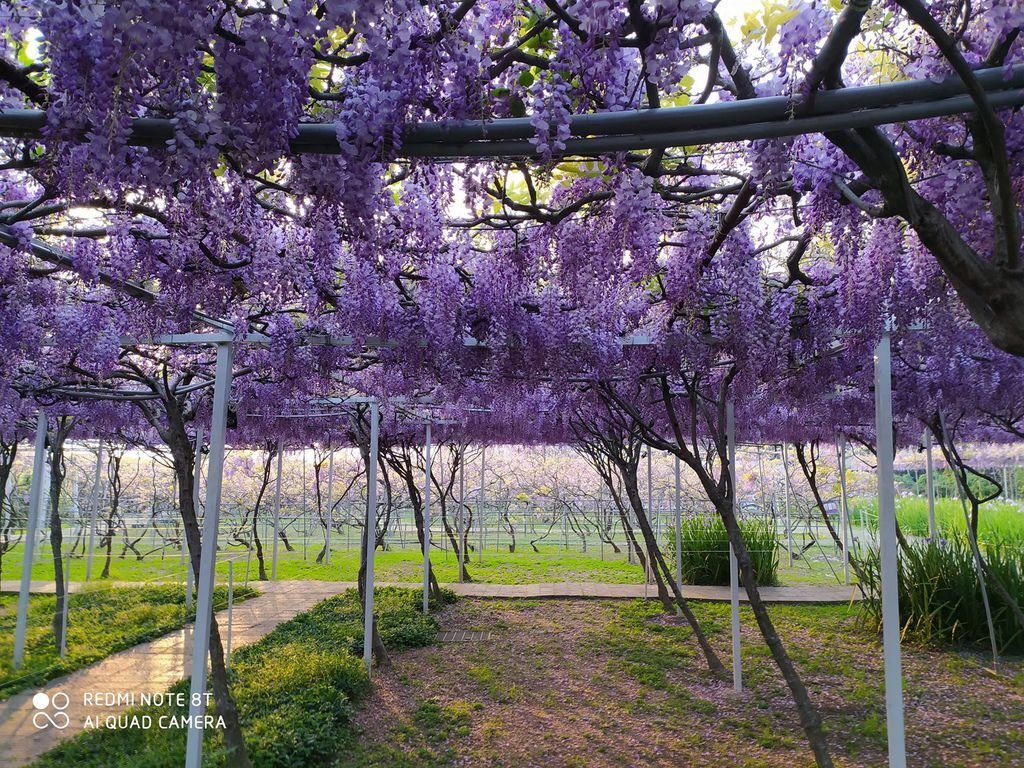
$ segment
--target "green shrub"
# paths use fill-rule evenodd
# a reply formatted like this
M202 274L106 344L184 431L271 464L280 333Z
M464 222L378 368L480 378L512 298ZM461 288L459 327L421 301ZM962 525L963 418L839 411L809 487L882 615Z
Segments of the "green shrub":
M683 519L680 531L682 546L682 580L684 584L703 585L728 585L730 581L729 564L729 543L724 524L718 516L706 515ZM740 527L752 564L758 584L762 586L777 586L779 561L777 535L774 526L770 521L760 520L740 521ZM666 549L668 562L675 562L675 531L670 526L667 530L668 543Z
M943 544L935 542L912 542L909 552L901 550L898 556L899 576L900 623L906 635L926 644L976 645L988 648L989 632L972 550L964 535L955 535ZM1024 601L1024 550L1001 543L986 545L982 556L1016 602ZM987 588L998 647L1001 651L1024 652L1024 635L1010 609L987 579ZM863 560L865 597L861 604L862 618L876 628L881 626L881 588L878 550L869 550Z

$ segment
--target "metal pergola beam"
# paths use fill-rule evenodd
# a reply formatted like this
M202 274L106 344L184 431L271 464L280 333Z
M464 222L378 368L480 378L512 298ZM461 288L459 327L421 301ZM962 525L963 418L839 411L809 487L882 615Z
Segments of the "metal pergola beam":
M614 152L790 136L901 122L974 111L977 107L960 78L953 77L941 82L916 80L819 92L806 96L778 96L679 107L577 115L569 121L570 138L560 155L593 155ZM411 125L404 133L398 156L432 158L537 156L537 149L530 140L536 132L527 117L491 120L424 122ZM1024 105L1024 64L1007 71L1002 68L980 69L974 74L995 109ZM340 152L335 123L302 123L290 144L292 154L336 154ZM44 110L9 109L0 111L0 136L40 139L47 119ZM140 146L163 146L176 137L176 125L169 119L147 117L134 119L128 142Z

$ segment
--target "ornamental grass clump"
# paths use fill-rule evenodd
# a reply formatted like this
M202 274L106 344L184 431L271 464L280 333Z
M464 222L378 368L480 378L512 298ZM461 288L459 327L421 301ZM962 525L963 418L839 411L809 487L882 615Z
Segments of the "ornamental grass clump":
M729 561L729 544L726 529L719 516L703 515L682 520L681 527L682 583L696 585L726 585L730 584ZM740 521L740 528L749 553L758 584L762 586L773 586L778 584L778 572L779 559L776 532L772 522L763 520ZM667 558L671 563L675 557L675 532L671 527L668 531Z
M900 621L905 636L927 645L949 645L989 647L989 632L980 585L970 544L964 535L958 534L944 542L912 542L908 549L901 548L898 554ZM1024 547L1005 541L987 544L983 550L983 556L991 572L1018 603L1024 600ZM1024 635L1010 608L993 587L991 577L985 577L998 649L1002 652L1024 653ZM863 562L865 598L861 604L862 619L874 627L881 627L881 586L878 550L868 550Z

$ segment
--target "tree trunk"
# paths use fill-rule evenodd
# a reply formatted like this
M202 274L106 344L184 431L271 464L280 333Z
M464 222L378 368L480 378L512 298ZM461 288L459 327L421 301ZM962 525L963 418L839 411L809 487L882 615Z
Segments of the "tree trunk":
M644 539L651 568L657 583L659 598L667 611L678 608L690 626L703 653L710 670L715 676L724 679L728 676L728 671L712 647L666 564L655 536L644 510L635 473L628 473L630 477L623 476L627 496ZM630 539L637 548L638 556L642 556L631 528L629 530ZM674 601L669 596L669 587L673 593ZM656 562L659 567L653 567ZM666 582L671 586L666 588Z
M67 599L64 583L64 567L62 547L63 541L62 522L60 516L60 496L66 471L64 460L64 442L73 425L73 421L68 416L57 417L55 429L49 436L49 451L51 467L49 489L49 510L50 538L55 584L56 603L52 622L53 636L55 647L59 652L64 628L64 606Z
M175 473L178 479L179 507L190 555L190 563L197 585L200 577L201 549L203 545L193 500L193 476L194 451L185 429L185 424L180 411L173 406L177 403L166 403L169 423L163 435L171 450ZM228 686L223 647L216 618L211 617L209 644L210 670L216 711L225 719L224 741L228 751L228 765L232 768L252 768L241 729L239 715ZM207 543L215 547L216 541Z
M716 493L712 500L726 528L737 562L741 578L748 597L749 605L764 639L790 691L798 711L801 723L819 768L831 768L833 764L829 751L820 716L796 668L784 647L760 595L754 570L733 509L733 501L731 493L724 497ZM705 488L712 494L705 483Z
M416 475L408 447L400 447L387 454L387 461L405 483L408 496L413 510L418 542L422 552L424 543L424 519L423 498L416 483ZM440 589L431 564L428 569L428 590L431 597L439 601L441 594Z
M469 562L468 554L464 550L464 542L460 544L458 533L450 524L446 505L442 503L442 520L445 533L452 547L453 553L457 563L461 557L463 564L463 580L467 582L473 581L466 567Z
M794 443L799 464L827 528L834 543L839 550L843 552L858 579L857 586L863 596L866 577L858 561L845 552L842 539L834 527L826 511L824 501L816 481L817 472L814 455L814 450L811 446L809 456L805 452L805 446L801 443Z
M0 578L2 578L3 557L12 547L9 532L12 526L13 507L6 495L8 481L17 455L18 442L16 437L9 442L0 440ZM7 516L4 512L5 507L9 508L12 514Z
M261 479L261 483L253 509L251 529L252 541L255 549L258 567L259 581L268 581L262 543L258 533L258 521L260 508L267 489L269 485L273 461L279 448L276 443L267 442L266 447L266 454Z

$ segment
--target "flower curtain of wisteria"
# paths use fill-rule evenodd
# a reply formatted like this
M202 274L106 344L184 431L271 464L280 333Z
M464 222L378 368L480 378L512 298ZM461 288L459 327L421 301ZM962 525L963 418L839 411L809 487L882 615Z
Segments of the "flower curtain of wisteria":
M291 419L327 395L361 394L382 397L387 428L399 432L409 404L429 400L448 431L483 441L560 441L570 438L569 415L590 405L599 385L653 414L651 377L666 376L672 389L730 390L744 438L768 441L849 434L872 440L871 349L888 322L894 330L896 408L901 442L916 441L925 422L941 409L965 438L1007 439L1020 428L1024 333L1018 213L1024 117L994 108L972 84L974 71L1020 64L1021 2L773 2L716 6L700 0L644 2L248 2L137 0L123 3L10 3L1 10L0 106L46 110L41 136L0 138L0 349L0 428L9 437L40 402L83 417L80 429L143 429L131 404L69 398L75 392L133 391L157 379L186 387L211 376L212 352L144 344L155 335L203 329L196 311L271 341L236 347L233 440L355 440L349 421ZM963 79L975 105L965 114L777 139L709 144L590 157L565 156L570 116L782 96L792 97L794 118L819 92L890 81ZM407 134L419 123L521 118L529 120L532 156L437 162L403 155ZM290 149L301 122L334 125L334 152L297 154ZM138 146L131 131L136 118L170 119L173 137ZM62 264L30 255L33 241L67 255ZM209 387L180 396L201 413L209 407ZM327 334L335 345L308 344Z

